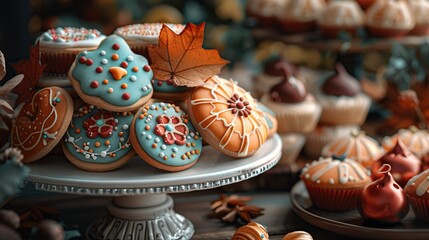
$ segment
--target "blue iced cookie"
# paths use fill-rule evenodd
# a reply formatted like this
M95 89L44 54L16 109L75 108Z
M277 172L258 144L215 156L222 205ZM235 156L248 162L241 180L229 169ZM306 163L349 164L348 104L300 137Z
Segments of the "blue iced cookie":
M168 100L185 100L192 89L188 87L184 86L178 86L174 84L173 80L162 81L154 79L151 81L153 89L154 90L153 97L157 99Z
M173 104L160 102L151 104L144 107L135 115L131 129L131 141L135 150L140 157L152 166L168 171L182 171L194 165L200 156L202 148L202 139L191 123L188 115L177 106Z
M82 170L99 172L104 171L109 171L118 168L129 161L135 154L131 146L130 135L130 126L133 120L134 115L130 112L117 113L109 111L90 105L79 108L74 115L65 136L65 140L63 144L63 150L68 160L74 165Z
M132 52L126 42L120 37L115 35L111 35L101 42L98 48L93 51L84 51L78 54L70 70L68 75L74 89L83 100L89 104L97 106L112 111L122 112L135 110L143 105L151 98L153 91L151 81L153 73L146 58Z

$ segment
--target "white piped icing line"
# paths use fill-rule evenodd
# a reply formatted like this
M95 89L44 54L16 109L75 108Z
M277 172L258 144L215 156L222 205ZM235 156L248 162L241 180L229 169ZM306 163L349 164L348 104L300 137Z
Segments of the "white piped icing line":
M210 90L212 98L202 98L191 100L191 104L194 106L203 105L211 105L212 109L207 117L199 122L200 127L207 130L211 125L217 121L221 121L227 129L219 142L219 146L222 150L229 144L233 135L238 134L241 141L238 156L247 156L248 154L250 143L250 137L255 134L261 146L266 138L261 130L264 126L267 132L269 131L267 125L262 124L264 113L257 107L255 102L248 92L246 92L237 86L237 85L232 79L223 81L216 76L211 78L214 85L208 84L199 87ZM233 115L231 121L221 116L225 113L229 113ZM236 121L241 122L242 129L238 129L236 126ZM225 109L219 110L216 105L224 105Z
M61 94L59 90L54 97L52 88L47 88L49 92L48 94L49 100L48 100L51 111L45 116L41 116L45 118L41 125L39 131L32 131L31 134L26 135L26 139L21 139L20 130L25 131L24 126L20 127L16 127L15 136L16 141L13 142L13 145L18 147L26 151L30 151L36 147L42 139L43 146L47 146L47 139L56 139L57 131L51 133L49 132L55 125L58 120L58 114L56 108L54 104ZM52 116L53 120L50 125L46 126L47 122ZM39 94L40 90L39 92L34 95L32 102L35 103L35 99ZM28 141L33 141L34 145L27 146ZM36 136L36 140L34 140L34 136ZM45 88L40 91L42 91L46 90ZM35 107L33 104L33 111Z
M321 178L326 174L336 168L337 168L339 183L341 184L345 184L349 182L355 182L359 179L360 180L365 180L369 176L369 172L365 170L365 168L358 163L351 159L337 160L330 157L328 158L322 158L317 161L313 161L311 164L307 164L303 169L302 173L306 179L309 179L314 182L319 183L321 182ZM308 173L309 169L319 165L327 165L321 168L316 171L311 175ZM328 183L332 185L336 182L333 178L329 178ZM357 179L353 176L356 175Z

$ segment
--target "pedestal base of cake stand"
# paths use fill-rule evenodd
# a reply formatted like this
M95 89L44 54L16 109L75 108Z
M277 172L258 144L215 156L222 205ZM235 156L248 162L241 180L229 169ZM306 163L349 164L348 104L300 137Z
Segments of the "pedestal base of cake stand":
M183 240L190 239L194 233L194 227L190 221L174 211L173 206L173 199L166 194L147 194L149 195L125 196L113 198L112 202L107 207L108 213L101 218L96 220L87 230L87 239L93 240L112 239L118 240L139 239L157 240L162 239L178 239Z

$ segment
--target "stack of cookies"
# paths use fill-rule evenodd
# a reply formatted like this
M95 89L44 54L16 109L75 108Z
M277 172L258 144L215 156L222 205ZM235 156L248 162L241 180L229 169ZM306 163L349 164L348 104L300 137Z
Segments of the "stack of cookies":
M120 28L115 32L119 35L104 36L96 30L77 28L60 28L46 32L38 39L42 63L46 65L46 70L39 84L41 88L23 108L12 129L12 145L23 151L25 164L40 160L58 145L70 163L83 170L97 172L114 170L129 162L137 154L150 165L168 171L182 171L194 165L202 153L203 140L224 154L236 158L243 158L254 154L270 135L275 134L276 118L261 110L250 94L238 86L235 81L216 76L227 62L220 57L216 50L206 50L202 48L205 25L140 24Z

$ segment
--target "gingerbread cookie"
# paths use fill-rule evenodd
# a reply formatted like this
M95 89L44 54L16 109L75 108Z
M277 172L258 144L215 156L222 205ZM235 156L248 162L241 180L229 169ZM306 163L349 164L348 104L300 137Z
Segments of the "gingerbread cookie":
M40 90L34 95L32 101L24 105L17 118L12 128L12 146L19 148L24 156L23 163L28 163L36 161L49 153L60 140L66 131L71 119L73 111L73 103L72 99L64 89L57 87L48 87Z
M168 171L182 171L194 165L200 156L202 148L202 139L189 120L189 116L178 107L173 104L160 102L147 105L143 108L135 115L131 129L131 141L135 150L141 158L154 167Z
M195 88L191 94L188 103L188 108L189 114L194 125L206 142L223 153L233 157L243 158L254 154L265 141L269 132L270 131L263 111L258 108L256 102L250 94L240 87L232 80L228 80L215 76L206 81L205 85Z
M104 40L95 51L83 51L78 55L69 72L69 78L72 83L73 87L81 98L88 103L108 110L121 112L134 110L145 104L151 97L153 92L150 80L152 79L153 73L146 58L140 55L134 54L124 40L120 37L115 35L111 35Z
M63 150L68 160L74 165L82 170L98 172L105 171L109 171L118 168L128 162L135 154L131 146L129 130L134 116L129 112L118 113L105 110L91 105L87 105L78 109L75 113L65 136L65 140L63 143Z

